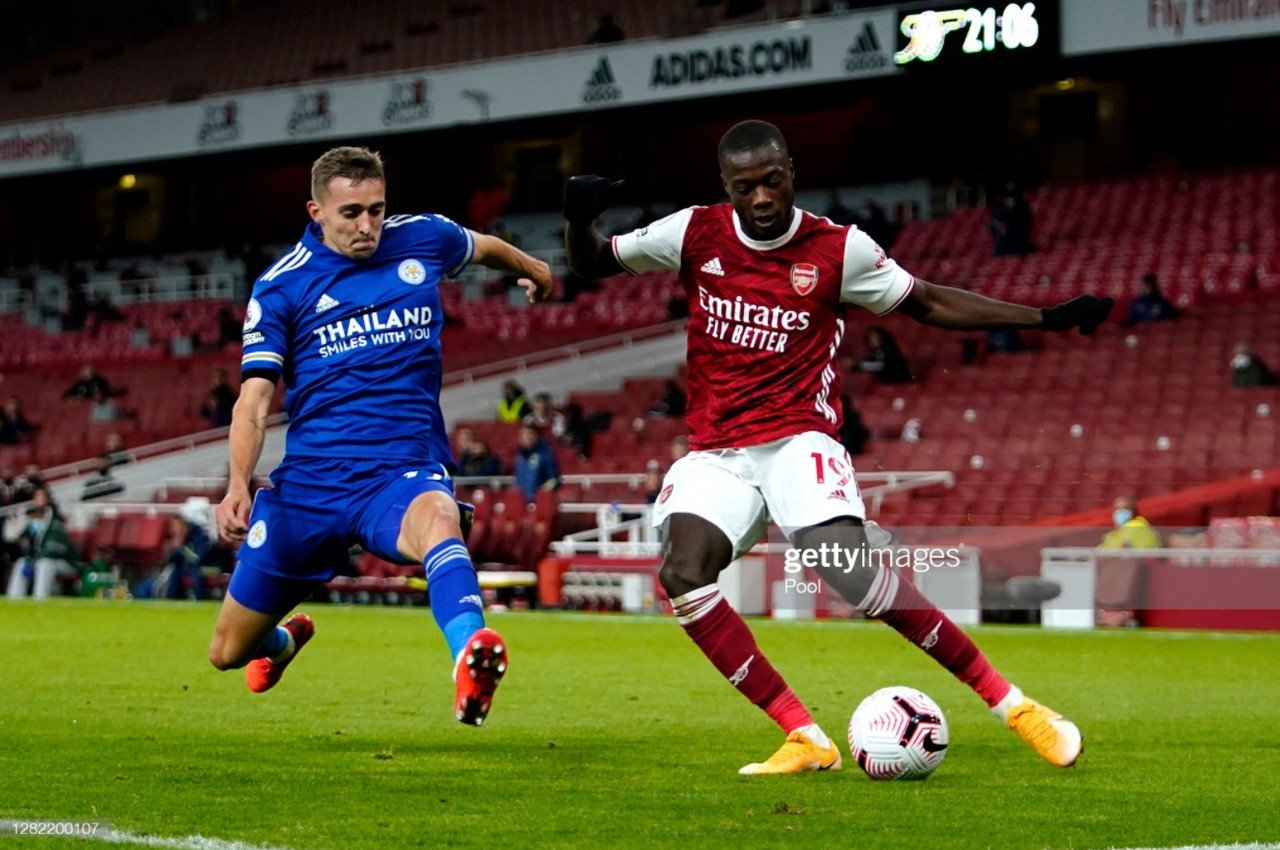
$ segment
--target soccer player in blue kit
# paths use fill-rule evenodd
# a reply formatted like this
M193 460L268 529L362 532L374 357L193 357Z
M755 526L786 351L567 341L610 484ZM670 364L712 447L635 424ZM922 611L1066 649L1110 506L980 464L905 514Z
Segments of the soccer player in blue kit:
M246 666L246 685L256 693L272 688L316 629L302 612L279 621L346 562L349 546L356 541L385 560L424 565L433 613L454 658L455 714L464 724L481 725L507 664L507 650L498 633L485 627L480 587L465 544L450 475L451 455L439 399L442 372L440 283L473 261L517 275L533 303L542 300L553 286L547 264L492 236L477 234L435 214L386 217L386 179L379 155L363 148L341 147L326 152L313 164L308 211L312 219L299 242L256 280L243 327L242 385L229 436L230 482L216 513L220 533L230 541L243 541L210 647L209 661L221 671ZM267 418L278 380L287 388L288 429L285 458L271 476L272 485L250 500L249 483L262 450Z

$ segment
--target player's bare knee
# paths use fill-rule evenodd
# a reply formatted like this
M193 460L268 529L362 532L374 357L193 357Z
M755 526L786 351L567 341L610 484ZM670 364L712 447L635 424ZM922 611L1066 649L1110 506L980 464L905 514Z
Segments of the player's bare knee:
M231 640L219 631L214 637L209 650L208 657L211 664L220 671L225 671L242 667L248 662L249 658L243 656L248 655L242 648L238 651Z
M416 561L421 561L432 548L440 542L449 539L462 537L456 505L451 500L445 501L433 498L420 498L421 502L415 502L405 516L397 542L397 547L401 554Z
M226 671L242 665L234 664L232 659L225 653L222 643L215 641L211 646L209 650L208 657L211 664L220 671Z
M681 552L669 550L665 553L659 572L659 581L670 598L675 598L697 589L715 583L719 570L694 553Z

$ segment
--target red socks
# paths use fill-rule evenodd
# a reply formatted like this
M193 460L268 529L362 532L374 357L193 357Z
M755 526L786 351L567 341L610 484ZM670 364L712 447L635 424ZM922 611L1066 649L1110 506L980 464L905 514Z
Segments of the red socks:
M881 620L918 646L981 696L988 705L993 707L1008 694L1011 685L991 665L970 638L911 584L900 580L892 570L882 566L866 597L858 607L868 615Z
M675 615L689 636L722 674L745 696L764 711L788 734L813 722L811 715L760 650L747 624L723 597L718 588L714 585L698 589L672 600Z

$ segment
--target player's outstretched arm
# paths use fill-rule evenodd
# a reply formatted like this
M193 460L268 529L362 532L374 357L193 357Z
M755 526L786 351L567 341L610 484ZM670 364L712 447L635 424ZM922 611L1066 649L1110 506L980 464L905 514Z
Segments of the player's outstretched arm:
M263 447L270 408L275 388L274 381L261 377L249 377L242 384L239 397L233 409L229 438L229 478L227 495L219 505L215 514L219 532L224 539L235 542L245 537L252 500L249 491L249 484Z
M1091 334L1108 316L1114 305L1113 299L1083 295L1056 306L1040 309L1001 301L963 290L930 283L916 277L912 290L896 310L923 324L954 330L978 330L1012 328L1038 329L1061 332L1079 327L1082 334Z
M596 175L576 175L569 180L565 187L564 216L567 222L565 234L567 259L570 270L584 279L593 280L621 273L623 269L614 256L609 241L602 236L594 224L596 218L610 205L612 197L621 185L621 181L612 181Z
M520 276L519 281L531 303L541 302L550 294L553 286L549 265L544 261L535 258L497 237L473 232L474 250L472 260L488 267Z

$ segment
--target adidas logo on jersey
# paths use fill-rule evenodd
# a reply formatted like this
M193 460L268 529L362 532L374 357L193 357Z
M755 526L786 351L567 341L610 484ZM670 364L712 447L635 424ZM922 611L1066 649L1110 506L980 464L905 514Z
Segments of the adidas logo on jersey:
M889 58L882 53L882 43L873 23L869 20L864 23L861 31L855 38L849 49L845 64L845 70L849 73L856 73L882 70L889 65Z
M836 489L829 494L828 499L830 500L849 501L843 489Z
M322 294L315 307L315 313L321 313L340 305L337 300L326 294Z
M700 268L702 272L718 276L724 276L725 273L718 257L714 257Z
M587 104L618 101L622 100L622 91L616 80L608 56L603 56L599 61L584 86L582 97L582 102Z

